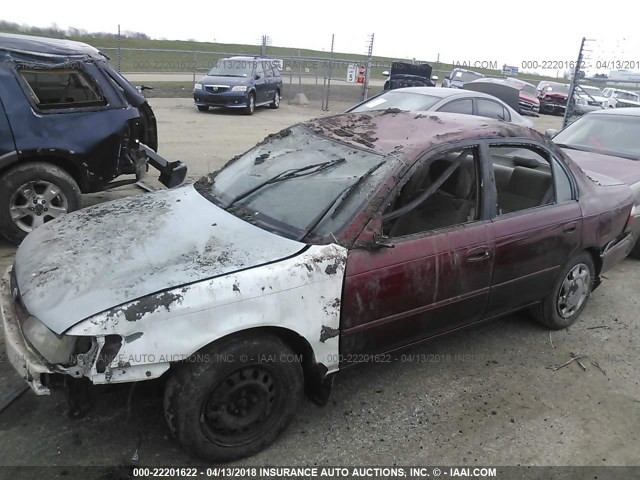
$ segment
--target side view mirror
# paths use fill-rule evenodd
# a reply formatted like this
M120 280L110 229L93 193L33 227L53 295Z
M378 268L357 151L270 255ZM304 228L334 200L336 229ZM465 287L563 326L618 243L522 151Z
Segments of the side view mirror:
M451 76L449 75L448 75L444 77L446 80L451 80Z
M381 235L374 235L373 240L373 246L377 248L394 248L395 246L390 240L387 236Z
M551 139L558 133L558 130L556 129L547 129L546 131L545 129L544 135L546 138Z
M433 75L431 78L432 82L433 80L434 82L439 80L439 77L437 75Z
M386 71L386 70L382 72L383 75L388 76L390 75L389 71Z

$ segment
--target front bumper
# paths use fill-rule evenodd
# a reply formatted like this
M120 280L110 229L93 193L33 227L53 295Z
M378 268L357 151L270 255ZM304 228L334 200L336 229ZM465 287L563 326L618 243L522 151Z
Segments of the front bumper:
M229 92L231 91L216 94L208 92L205 90L196 90L193 94L195 106L207 106L233 108L244 108L247 104L247 94L250 92Z
M0 316L2 316L7 358L13 367L37 395L48 395L51 391L42 384L42 375L55 372L50 367L46 365L28 345L23 336L22 331L15 312L13 295L10 289L10 282L11 266L6 272L0 283Z
M566 108L566 104L555 103L551 102L540 102L539 113L555 113L564 112Z
M595 105L580 105L576 104L574 107L574 112L581 115L584 114L594 111L601 110L605 108L603 106Z

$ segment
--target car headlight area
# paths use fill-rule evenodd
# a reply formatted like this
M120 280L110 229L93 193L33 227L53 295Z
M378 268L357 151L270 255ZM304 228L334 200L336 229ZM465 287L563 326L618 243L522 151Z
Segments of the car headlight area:
M33 316L29 316L24 321L22 325L23 334L28 343L43 357L51 364L55 364L66 365L74 363L72 357L77 342L80 337L64 335L58 336L44 325L40 320Z

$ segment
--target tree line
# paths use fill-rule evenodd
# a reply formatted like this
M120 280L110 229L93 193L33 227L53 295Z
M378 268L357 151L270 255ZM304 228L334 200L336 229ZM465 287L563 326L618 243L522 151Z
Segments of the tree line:
M90 32L84 29L70 27L65 29L59 27L55 22L47 27L39 27L31 26L0 20L0 32L8 33L25 34L59 38L75 38L114 39L118 37L117 33L105 32ZM126 30L121 33L121 37L133 39L146 40L152 39L145 33Z

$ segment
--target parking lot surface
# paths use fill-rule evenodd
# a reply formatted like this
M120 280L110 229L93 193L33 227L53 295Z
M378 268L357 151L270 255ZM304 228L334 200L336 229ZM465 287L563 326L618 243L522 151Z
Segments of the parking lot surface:
M628 258L605 276L579 321L568 330L548 332L522 312L393 354L390 362L352 367L337 375L330 403L321 409L306 400L293 423L275 444L254 457L243 460L237 465L597 465L639 465L640 436L640 335L637 293L640 287L640 262ZM66 401L62 391L40 399L28 391L0 413L0 465L186 465L198 463L171 440L162 411L162 382L95 388L93 411L82 420L70 420L66 415ZM225 111L197 112L189 99L154 99L152 105L158 118L160 153L168 159L185 161L189 167L189 180L221 167L229 158L246 150L267 135L299 121L325 114L316 108L284 105L277 111L258 109L253 117ZM4 396L22 384L3 355L0 360L0 393ZM126 195L143 194L143 190L133 187L86 197L86 205ZM15 249L0 239L0 271L12 263ZM562 119L543 115L535 120L537 130L558 127ZM555 369L571 359L571 354L583 355L584 370L577 362ZM334 113L346 109L348 105L332 105Z

